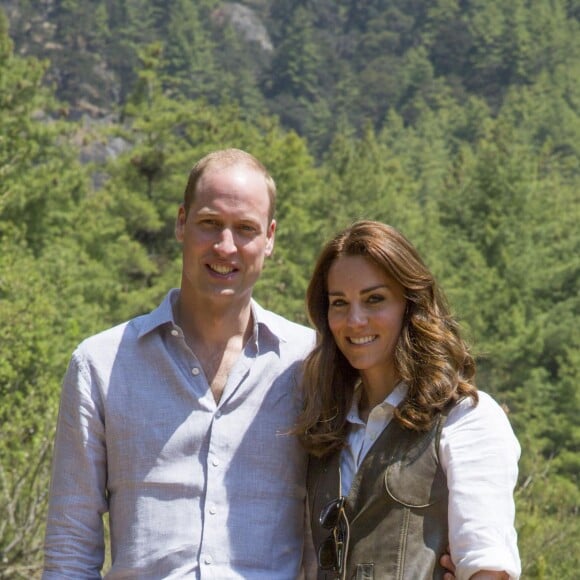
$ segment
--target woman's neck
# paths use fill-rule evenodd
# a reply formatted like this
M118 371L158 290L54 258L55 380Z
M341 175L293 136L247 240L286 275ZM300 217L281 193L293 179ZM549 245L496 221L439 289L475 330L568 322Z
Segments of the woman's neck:
M393 371L384 373L378 376L374 376L369 373L361 372L362 389L363 389L359 403L359 416L366 422L368 416L373 409L382 403L385 399L395 388L400 381L399 374Z

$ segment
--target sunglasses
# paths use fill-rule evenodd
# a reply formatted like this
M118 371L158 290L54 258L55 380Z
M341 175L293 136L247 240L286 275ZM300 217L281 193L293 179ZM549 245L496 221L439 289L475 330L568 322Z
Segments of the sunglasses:
M349 542L349 523L345 511L346 497L342 496L328 503L321 511L319 522L322 527L332 531L331 535L320 545L318 552L318 565L321 570L330 570L336 572L338 578L343 578L346 572L345 565Z

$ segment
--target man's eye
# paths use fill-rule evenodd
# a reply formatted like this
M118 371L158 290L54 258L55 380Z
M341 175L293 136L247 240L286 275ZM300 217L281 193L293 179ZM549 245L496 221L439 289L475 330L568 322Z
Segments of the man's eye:
M241 225L239 229L243 232L246 233L253 233L257 230L256 229L254 226L250 225Z

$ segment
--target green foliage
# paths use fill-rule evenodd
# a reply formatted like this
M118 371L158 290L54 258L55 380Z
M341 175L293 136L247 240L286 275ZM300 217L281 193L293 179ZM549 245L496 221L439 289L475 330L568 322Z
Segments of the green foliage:
M307 284L317 251L322 242L322 228L326 216L317 217L325 190L321 177L315 168L313 159L304 141L295 134L282 132L277 124L272 124L262 138L251 147L252 152L263 161L276 180L278 194L276 215L277 223L275 252L267 265L263 276L256 290L256 297L264 306L294 320L305 323L304 298Z
M165 292L180 281L180 251L173 234L176 213L192 163L214 148L239 147L254 153L270 170L278 185L276 248L254 295L266 307L304 323L304 292L319 248L330 235L358 217L379 219L398 227L412 240L437 276L474 347L478 362L478 384L505 405L523 448L517 494L519 543L526 579L575 578L579 565L577 554L580 456L580 333L578 329L580 264L580 40L577 3L560 0L472 1L321 0L280 0L249 3L267 26L274 46L271 52L248 40L221 2L76 0L56 3L21 2L11 28L15 39L47 36L46 61L15 56L6 18L0 13L0 343L0 514L0 578L28 577L39 570L50 453L60 382L71 350L82 337L154 307ZM95 126L62 120L68 109L102 113L118 103L120 116ZM118 154L81 166L78 147L110 143L114 139L123 144ZM42 79L53 82L67 105L58 104Z
M578 553L574 548L574 542L580 534L580 525L578 519L578 507L580 500L578 487L565 478L553 474L551 461L529 451L523 460L526 477L516 495L516 507L518 515L518 541L520 550L524 557L522 561L522 577L543 580L570 579L575 578L580 564ZM530 441L521 441L525 444Z
M43 66L32 59L21 59L14 56L6 36L5 20L0 16L0 44L2 51L0 62L0 99L3 105L0 114L0 339L3 353L0 362L0 510L3 515L0 525L0 578L24 578L39 570L50 463L50 447L56 414L60 382L71 348L88 332L94 332L100 323L100 309L95 299L84 302L90 282L79 256L82 251L76 246L74 232L78 222L80 201L86 190L88 181L66 142L69 138L68 129L47 115L53 107L52 101L39 86Z
M60 293L52 263L35 258L22 240L5 237L0 240L0 340L3 352L0 368L0 421L2 436L0 440L0 510L3 515L0 525L0 578L23 578L38 570L41 554L50 462L50 445L55 422L60 381L67 358L64 348L71 348L82 332L91 330L89 325L79 324L81 312L75 310L75 299L67 300ZM70 316L63 316L63 312L68 312Z
M184 0L178 0L167 5L168 15L165 54L167 64L165 68L166 84L175 94L181 94L192 98L199 97L209 97L217 91L217 70L214 55L215 48L211 38L208 34L200 17L200 6L196 3Z
M80 0L73 2L41 3L30 0L11 10L13 34L26 53L51 58L48 79L56 84L58 96L71 104L77 113L104 114L111 104L123 104L136 83L140 49L156 41L163 45L164 59L160 74L165 89L187 98L203 98L213 104L238 103L247 118L254 118L266 110L280 117L283 125L306 137L318 158L328 147L343 117L360 132L370 121L378 132L384 127L389 109L394 108L408 121L413 121L418 96L433 109L440 95L450 95L463 105L472 97L484 98L493 111L498 112L511 88L532 86L541 76L558 74L559 83L576 82L580 45L579 12L570 0L546 0L502 2L497 0L465 2L454 0L407 1L395 0L354 2L350 0L307 2L300 0L269 0L245 2L128 0L122 3L111 0Z

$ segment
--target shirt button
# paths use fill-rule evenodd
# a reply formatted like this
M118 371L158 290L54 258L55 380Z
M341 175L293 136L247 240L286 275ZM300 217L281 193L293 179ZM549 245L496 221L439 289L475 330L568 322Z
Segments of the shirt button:
M194 376L195 376L199 375L200 371L199 368L195 367L191 369L191 371Z
M221 415L221 411L219 410L218 409L215 413L215 418L219 418Z
M212 465L216 467L219 466L219 460L217 458L213 458L211 464L212 462Z
M172 329L171 331L171 335L175 337L179 336L179 331L175 329Z
M211 565L213 561L212 557L210 555L206 555L204 558L204 563L208 565Z
M210 514L215 515L217 511L216 507L213 504L211 507L210 505L209 512Z

